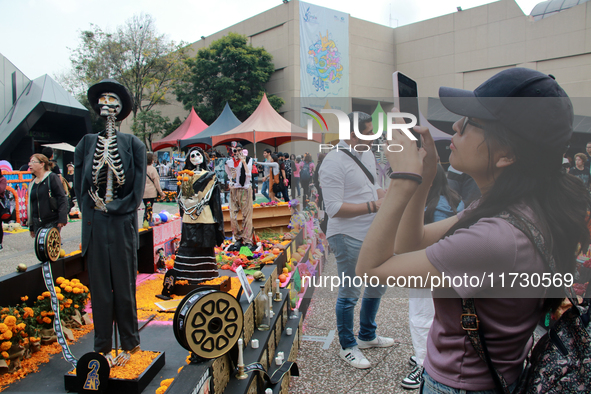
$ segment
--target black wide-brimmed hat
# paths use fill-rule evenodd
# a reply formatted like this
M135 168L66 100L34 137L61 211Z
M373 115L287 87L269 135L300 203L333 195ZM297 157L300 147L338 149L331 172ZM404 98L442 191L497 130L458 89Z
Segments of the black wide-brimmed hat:
M118 95L122 102L122 107L121 112L117 115L116 120L121 121L128 116L132 109L132 102L131 95L128 89L117 81L113 79L105 79L100 82L90 87L87 94L90 103L95 112L100 115L100 108L98 104L98 100L101 94L111 92Z

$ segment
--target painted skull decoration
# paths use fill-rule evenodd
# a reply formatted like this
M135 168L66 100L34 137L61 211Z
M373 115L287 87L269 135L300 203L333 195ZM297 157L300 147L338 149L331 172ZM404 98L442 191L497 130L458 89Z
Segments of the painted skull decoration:
M201 153L197 150L193 150L190 154L190 161L195 167L199 167L202 162L203 164L203 157Z
M107 116L111 115L116 116L121 112L122 108L121 100L117 94L109 92L104 92L106 93L101 94L98 101L100 110L100 116Z

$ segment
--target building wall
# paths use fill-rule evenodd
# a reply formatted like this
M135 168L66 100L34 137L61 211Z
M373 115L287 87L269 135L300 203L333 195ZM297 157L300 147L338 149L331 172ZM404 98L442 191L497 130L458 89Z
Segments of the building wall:
M13 105L12 86L12 74L16 72L16 97L18 98L30 81L19 69L4 56L0 52L0 122L2 121L12 106Z
M497 2L394 29L398 70L417 80L421 96L437 97L439 86L447 86L472 90L489 77L504 69L517 66L526 67L553 74L570 97L591 97L591 40L591 6L585 3L536 22L530 17L524 14L514 0L502 0Z

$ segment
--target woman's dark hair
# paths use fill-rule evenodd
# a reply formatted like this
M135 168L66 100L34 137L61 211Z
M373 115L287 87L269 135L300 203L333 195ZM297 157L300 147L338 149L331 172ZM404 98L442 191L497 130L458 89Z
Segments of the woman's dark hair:
M426 208L424 215L424 224L432 223L434 219L434 215L441 196L445 197L455 215L457 212L457 208L461 200L460 195L450 188L443 167L439 163L437 167L437 172L430 189L427 197Z
M312 162L312 156L308 153L306 153L304 159L304 161L309 163Z
M209 161L209 158L205 153L200 147L192 147L187 153L185 160L185 164L184 169L189 170L195 170L197 167L190 162L190 156L191 152L195 151L199 151L199 152L203 157L203 161L199 166L198 168L201 170L206 170L207 172L207 165Z
M487 122L483 124L485 143L487 144L489 156L489 174L493 169L493 148L507 147L515 157L515 162L504 169L489 190L483 191L483 196L476 207L466 212L458 222L445 235L453 234L457 229L468 228L482 218L493 217L504 211L509 211L519 217L522 215L514 209L516 205L522 203L528 206L537 216L538 228L545 238L545 244L556 261L556 268L559 273L574 273L578 247L586 251L589 244L588 214L591 209L591 196L580 178L565 173L561 166L563 153L559 147L547 148L526 140L497 123ZM559 306L562 299L547 299L544 308L554 310Z
M296 157L296 155L295 154L291 154L290 159L291 160L295 161Z
M269 156L272 158L273 162L278 162L278 155L274 153L273 153Z
M154 160L154 154L152 153L147 153L147 159L146 157L147 163L147 165L152 165Z

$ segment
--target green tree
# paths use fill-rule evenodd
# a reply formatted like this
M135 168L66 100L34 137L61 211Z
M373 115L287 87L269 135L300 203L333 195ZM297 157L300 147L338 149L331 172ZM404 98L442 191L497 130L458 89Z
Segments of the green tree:
M170 118L162 116L160 111L152 110L140 112L134 119L132 126L132 130L134 134L143 141L148 148L148 150L151 150L152 138L156 135L169 130L169 133L176 129L172 129L168 123Z
M264 86L274 71L271 55L263 48L255 48L247 43L247 37L232 32L220 39L213 42L209 47L200 49L195 57L185 60L189 71L175 89L177 99L184 104L186 110L190 110L192 106L205 123L211 124L222 112L226 102L228 102L237 118L243 121L257 108L265 90ZM270 103L276 111L284 104L284 100L274 95L267 95Z
M133 103L132 112L135 121L138 113L151 110L157 104L169 104L165 96L172 93L174 85L186 71L187 67L184 61L187 57L185 43L176 44L157 32L154 20L150 15L141 14L132 17L123 26L119 26L115 32L106 32L96 25L91 24L90 29L80 33L80 41L78 47L72 50L70 58L72 68L70 72L58 77L58 81L78 98L84 97L89 86L106 78L113 78L127 87L131 94Z

